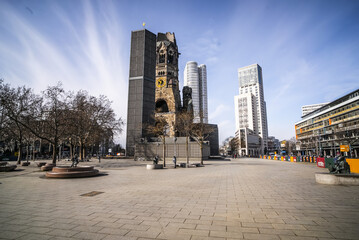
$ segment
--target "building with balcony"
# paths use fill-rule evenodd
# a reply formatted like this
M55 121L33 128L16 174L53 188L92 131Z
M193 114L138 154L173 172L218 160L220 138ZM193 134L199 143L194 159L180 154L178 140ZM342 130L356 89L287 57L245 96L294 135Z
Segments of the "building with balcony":
M296 137L300 147L299 152L303 155L309 155L334 156L340 153L346 156L354 157L358 157L359 153L359 89L354 91L325 105L318 109L302 117L302 120L296 123L295 126Z

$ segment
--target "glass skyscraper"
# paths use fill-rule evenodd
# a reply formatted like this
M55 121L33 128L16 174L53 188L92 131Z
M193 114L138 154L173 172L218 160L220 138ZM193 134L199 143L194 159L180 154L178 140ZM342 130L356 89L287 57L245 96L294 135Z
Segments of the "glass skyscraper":
M191 61L186 64L184 72L184 86L188 86L188 87L192 88L192 96L194 116L194 122L200 123L198 122L208 123L208 118L207 83L207 76L206 65L202 64L198 66L197 62Z

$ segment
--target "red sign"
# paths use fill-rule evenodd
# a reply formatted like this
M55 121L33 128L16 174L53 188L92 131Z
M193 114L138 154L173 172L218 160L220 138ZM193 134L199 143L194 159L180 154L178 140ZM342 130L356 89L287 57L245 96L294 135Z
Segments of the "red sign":
M319 157L315 160L317 160L317 166L321 168L325 168L325 158L321 158Z

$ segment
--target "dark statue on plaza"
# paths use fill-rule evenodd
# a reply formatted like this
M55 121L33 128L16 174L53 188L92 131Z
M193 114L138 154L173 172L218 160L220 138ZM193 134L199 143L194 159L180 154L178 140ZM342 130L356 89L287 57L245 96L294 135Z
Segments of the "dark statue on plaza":
M349 174L350 172L350 167L348 163L346 161L344 156L340 156L334 163L334 164L329 165L328 169L330 173L337 174L343 173L344 174Z

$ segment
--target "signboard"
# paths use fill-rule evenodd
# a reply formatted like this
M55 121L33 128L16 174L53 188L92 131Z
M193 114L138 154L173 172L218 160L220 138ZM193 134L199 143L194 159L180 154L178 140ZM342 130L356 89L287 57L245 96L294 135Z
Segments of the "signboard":
M349 152L349 145L340 145L340 151L343 152Z
M324 168L325 168L325 159L323 158L318 157L317 160L317 167Z

